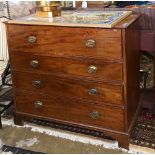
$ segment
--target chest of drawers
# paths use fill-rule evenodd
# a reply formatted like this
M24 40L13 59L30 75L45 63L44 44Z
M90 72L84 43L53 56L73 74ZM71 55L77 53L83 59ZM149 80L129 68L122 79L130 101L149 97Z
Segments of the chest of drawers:
M103 28L81 27L58 26L32 23L25 24L14 21L6 23L10 58L12 73L14 93L15 103L15 124L21 124L25 120L33 118L37 118L42 119L91 130L102 132L109 136L110 136L119 141L119 145L128 149L130 132L134 122L139 99L139 46L138 15L131 15L118 24L113 28L107 29Z

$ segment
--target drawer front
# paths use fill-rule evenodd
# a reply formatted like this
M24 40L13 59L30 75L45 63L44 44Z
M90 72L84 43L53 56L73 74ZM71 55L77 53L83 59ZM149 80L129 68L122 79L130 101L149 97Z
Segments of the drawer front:
M104 62L104 61L100 59L96 59L72 58L68 58L50 57L33 55L29 55L25 53L22 53L18 54L13 54L11 55L12 69L14 70L21 71L29 71L39 73L60 73L64 74L77 76L88 77L94 79L98 78L102 80L109 81L122 81L122 64L120 63L116 63Z
M98 57L102 57L105 59L122 59L122 47L121 40L122 42L121 35L121 30L113 29L86 28L74 28L64 27L44 26L40 26L12 25L8 25L8 34L9 44L11 51L11 52L16 51L20 52L21 51L27 52L30 53L36 53L42 55L60 55L77 56Z
M42 117L57 119L62 121L66 121L70 123L87 125L92 127L96 127L112 129L120 131L124 131L124 110L122 109L113 108L108 106L99 106L89 103L76 100L70 100L62 98L55 98L45 99L43 96L35 94L27 94L20 92L19 93L15 93L16 95L16 111L30 114ZM33 98L29 97L33 95Z
M17 89L30 91L33 92L44 93L44 94L56 96L56 95L73 97L96 101L103 102L118 104L123 104L123 97L122 86L103 83L99 83L90 81L78 80L66 78L60 78L52 76L40 74L31 74L19 72L13 72L13 79L14 85Z

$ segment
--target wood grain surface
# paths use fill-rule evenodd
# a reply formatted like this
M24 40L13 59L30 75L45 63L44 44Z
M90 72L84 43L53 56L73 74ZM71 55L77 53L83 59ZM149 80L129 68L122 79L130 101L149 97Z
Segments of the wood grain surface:
M97 80L98 79L104 81L109 81L122 82L122 70L123 70L121 62L111 62L103 61L103 59L93 59L95 58L90 59L81 57L80 58L76 57L67 57L69 58L63 57L59 57L32 55L34 54L29 55L25 52L19 53L18 51L18 54L12 54L11 58L12 62L13 70L17 71L21 71L37 73L56 74L64 74L70 76L78 76L82 78L87 78L87 77L93 80ZM88 72L90 66L94 66L97 68L96 72L92 73ZM38 64L36 67L32 67L30 63L34 60L38 62Z
M114 85L106 83L99 83L91 81L85 80L76 80L72 78L70 79L59 78L57 77L44 74L25 73L23 72L13 72L14 76L13 77L14 85L15 89L26 90L31 92L42 93L46 94L47 95L57 96L58 94L62 96L68 96L85 99L95 101L106 102L116 104L123 104L123 97L122 86L120 85ZM40 85L38 86L33 86L32 82L34 81L40 81ZM91 89L96 89L97 93L94 95L89 93Z
M45 95L40 95L34 94L33 93L33 97L34 98L30 97L32 94L27 94L19 92L17 92L16 95L16 112L20 111L21 112L39 116L53 118L66 121L93 126L112 129L119 131L124 131L124 113L123 109L114 108L106 106L98 106L94 104L90 104L76 100L64 100L64 98L50 98L48 99L43 96ZM99 118L95 119L91 118L90 113L94 112L94 111L99 113ZM35 103L36 101L40 101L43 103L43 107L39 108L35 108Z
M121 60L122 58L122 49L121 34L121 30L113 29L109 29L87 28L78 28L60 27L44 26L12 25L8 25L8 32L12 33L8 33L9 45L11 49L12 53L14 53L14 51L31 53L33 54L37 54L47 56L53 55L60 56L82 56L87 58L88 57L97 57L101 58L101 57L108 60ZM86 47L86 43L88 39L93 39L96 43L94 47L90 48ZM29 43L27 40L29 36L35 36L37 39L35 43Z

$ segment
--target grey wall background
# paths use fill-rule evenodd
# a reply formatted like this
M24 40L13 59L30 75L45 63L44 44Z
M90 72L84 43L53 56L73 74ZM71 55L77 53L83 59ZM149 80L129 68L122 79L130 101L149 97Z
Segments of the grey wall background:
M9 6L11 18L15 18L27 15L31 14L30 13L29 9L30 10L33 9L36 5L35 6L35 1L23 1L13 2L9 1Z
M35 1L8 1L9 8L10 12L10 15L12 19L23 16L31 14L30 13L29 9L30 10L33 9L36 5L35 6ZM8 16L7 14L6 1L1 1L0 4L0 16Z
M7 16L6 7L6 2L4 1L0 1L0 16Z

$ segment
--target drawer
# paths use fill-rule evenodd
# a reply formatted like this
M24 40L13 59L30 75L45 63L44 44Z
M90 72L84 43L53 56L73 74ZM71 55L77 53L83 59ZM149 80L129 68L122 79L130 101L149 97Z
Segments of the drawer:
M19 54L12 54L11 57L11 65L13 70L22 71L28 71L38 73L60 73L60 66L61 68L60 59L59 57L40 56L36 55L30 55L26 53L22 52Z
M111 81L122 81L122 65L121 63L117 63L105 62L101 59L94 59L74 58L65 58L53 57L43 56L33 55L29 55L23 52L19 54L12 54L11 56L12 68L13 70L22 71L27 71L39 73L59 73L76 76L88 77L94 79L99 78L100 80Z
M22 51L30 53L36 53L42 55L57 55L61 56L63 55L74 56L97 57L102 57L105 59L120 59L118 60L122 59L122 47L121 30L117 29L111 29L89 28L79 28L47 26L19 25L14 25L16 24L12 25L8 25L7 29L8 31L9 48L11 49L11 52L20 52Z
M66 96L85 99L87 100L91 100L100 102L104 102L118 104L123 104L123 97L122 86L118 85L114 85L105 83L98 83L96 82L83 80L79 79L79 80L72 78L73 79L65 78L60 78L53 76L41 74L31 74L19 72L13 72L13 79L14 85L16 89L25 90L33 92L43 93L47 95L60 96Z
M66 98L44 98L44 96L35 94L26 94L21 92L15 93L16 97L16 111L24 113L31 114L34 116L44 117L67 122L77 124L93 127L98 127L103 128L112 129L120 131L124 131L124 111L123 109L119 109L107 106L100 106L85 102L84 102L77 100L70 100Z

